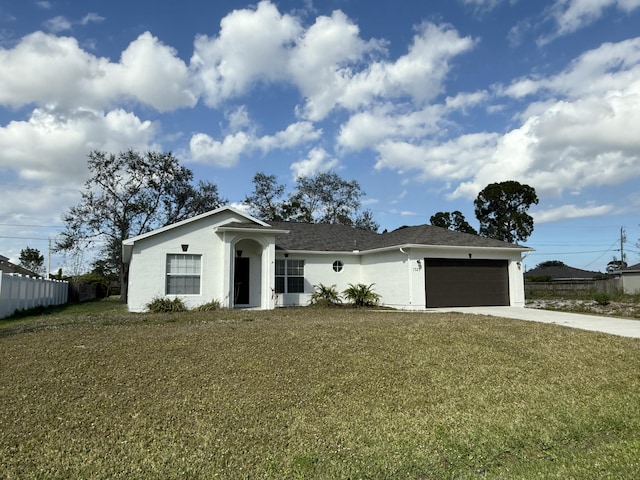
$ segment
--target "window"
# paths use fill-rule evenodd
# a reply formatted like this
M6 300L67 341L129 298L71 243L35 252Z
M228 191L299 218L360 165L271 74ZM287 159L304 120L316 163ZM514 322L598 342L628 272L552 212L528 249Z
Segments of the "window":
M167 274L166 289L166 293L178 295L182 294L187 295L191 294L194 295L200 294L201 262L201 256L188 254L168 254L167 259L166 270Z
M336 272L341 272L343 269L343 262L338 260L333 263L333 270Z
M276 293L304 293L304 260L292 259L276 259L275 268L275 283Z

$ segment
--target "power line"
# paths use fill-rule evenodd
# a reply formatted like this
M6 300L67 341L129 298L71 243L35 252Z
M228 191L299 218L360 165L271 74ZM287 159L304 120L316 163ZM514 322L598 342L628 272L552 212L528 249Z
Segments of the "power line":
M51 239L49 238L29 237L16 236L0 236L0 238L10 239L14 239L33 240L40 240L47 241Z
M62 228L65 226L61 225L47 225L25 224L20 224L4 223L0 223L0 226L4 226L23 227L44 228Z

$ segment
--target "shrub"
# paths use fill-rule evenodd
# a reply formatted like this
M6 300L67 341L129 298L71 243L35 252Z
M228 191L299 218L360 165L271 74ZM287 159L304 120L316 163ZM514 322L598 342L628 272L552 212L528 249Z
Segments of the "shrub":
M594 295L594 299L598 305L604 306L609 305L611 300L608 294L606 293L601 292Z
M345 298L358 307L370 307L379 305L380 295L371 290L374 284L369 285L359 284L356 285L350 284L348 289L344 290L343 294Z
M202 312L209 311L213 311L218 310L222 308L222 304L221 301L217 300L211 300L213 301L200 305L193 310Z
M338 292L335 285L330 286L326 286L320 283L320 284L314 286L315 290L311 297L310 302L311 305L324 306L335 306L340 305L342 301Z
M156 297L148 303L145 306L148 311L152 313L165 313L182 312L187 310L186 306L183 301L183 300L177 297L172 300L166 297Z

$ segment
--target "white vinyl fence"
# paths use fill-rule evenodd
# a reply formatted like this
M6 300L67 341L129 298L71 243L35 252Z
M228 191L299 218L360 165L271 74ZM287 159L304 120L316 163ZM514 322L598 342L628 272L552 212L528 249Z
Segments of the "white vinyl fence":
M15 274L0 273L0 319L12 315L17 310L21 310L33 308L40 306L49 306L67 303L68 293L68 282L56 280L50 280L42 278L36 278Z

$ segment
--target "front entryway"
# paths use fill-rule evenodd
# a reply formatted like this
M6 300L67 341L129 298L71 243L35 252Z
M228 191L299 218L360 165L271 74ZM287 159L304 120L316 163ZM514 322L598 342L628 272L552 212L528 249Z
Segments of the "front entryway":
M235 257L234 280L234 305L248 305L250 302L250 259L245 257Z

